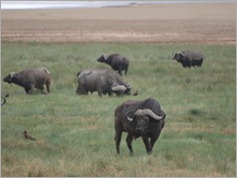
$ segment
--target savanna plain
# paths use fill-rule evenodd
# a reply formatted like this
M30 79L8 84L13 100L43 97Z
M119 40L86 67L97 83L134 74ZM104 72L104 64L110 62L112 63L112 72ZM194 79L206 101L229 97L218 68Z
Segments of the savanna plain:
M188 17L194 19L193 24L184 30L192 31L191 27L200 22L206 23L206 29L200 28L198 35L202 39L195 43L197 33L182 39L181 26L176 27L181 37L174 41L168 33L174 22L181 21L188 26L189 19L167 16L167 20L158 20L161 14L157 14L157 19L148 20L128 19L136 24L133 31L129 21L121 18L119 22L125 25L120 35L135 34L146 34L139 39L135 37L127 41L116 34L110 41L105 37L105 42L97 37L93 39L86 36L71 41L64 36L53 36L53 26L64 33L79 34L81 26L70 28L66 25L78 21L61 21L52 17L53 10L42 10L31 12L31 16L23 15L31 11L22 11L21 15L16 16L17 11L2 11L1 78L8 75L10 71L20 71L27 68L44 66L50 70L52 76L51 93L44 95L37 91L30 95L26 95L24 89L13 84L9 85L1 81L1 95L9 94L6 104L1 107L1 177L31 176L36 177L66 177L127 176L131 177L162 176L176 177L193 176L212 176L235 177L236 173L236 57L235 34L235 21L227 15L225 19L213 18L201 19L194 18L197 6L193 6L193 14ZM130 156L126 143L126 133L123 133L120 147L121 151L120 155L116 154L114 138L115 134L114 125L114 111L117 106L128 100L141 100L152 97L158 100L167 115L165 127L154 147L152 155L147 155L141 138L133 141L134 156ZM132 92L139 91L137 96L112 97L106 96L98 97L96 92L87 96L82 96L75 93L77 86L76 75L80 70L88 68L101 68L110 67L95 60L103 53L109 54L118 53L127 56L130 61L128 75L123 77L124 81L132 83ZM203 53L205 57L202 67L188 68L184 69L181 65L172 59L173 53L184 49L199 50ZM107 12L113 17L114 11L107 7L93 22L79 19L78 22L84 22L84 34L94 34L91 25L101 25L101 34L116 31L107 24L116 24L116 19L104 20L103 13ZM115 8L119 11L126 12L152 12L154 5L128 8ZM165 33L169 40L155 41L151 37L155 30ZM233 5L210 4L228 14L232 9ZM37 141L25 140L22 133L26 129ZM204 37L212 32L214 27L220 39ZM162 8L191 9L184 6L173 6L169 5ZM36 28L38 23L44 32L37 35ZM44 22L39 18L45 18L47 13L52 15ZM146 26L138 24L158 24L162 26ZM24 22L29 25L32 21L32 27L20 26ZM141 32L146 28L150 35ZM89 14L94 9L83 10ZM35 37L29 41L29 36ZM67 15L75 12L68 11ZM204 13L200 10L200 15ZM156 16L153 12L151 16Z

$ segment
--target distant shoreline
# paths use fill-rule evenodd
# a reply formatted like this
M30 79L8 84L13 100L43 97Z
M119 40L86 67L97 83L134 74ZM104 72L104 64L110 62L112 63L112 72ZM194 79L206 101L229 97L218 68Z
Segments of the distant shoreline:
M2 1L1 4L1 10L13 10L40 9L64 9L85 8L96 8L125 7L133 6L148 5L169 4L183 4L204 3L231 3L235 2L234 0L230 0L224 1L225 0L217 1L204 1L206 0L200 1L181 1L175 0L177 1Z

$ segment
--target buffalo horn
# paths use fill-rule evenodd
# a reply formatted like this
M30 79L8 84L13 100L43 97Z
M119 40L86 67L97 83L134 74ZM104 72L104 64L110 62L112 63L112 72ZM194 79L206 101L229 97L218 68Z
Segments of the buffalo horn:
M172 57L173 55L172 59L174 60L175 59L175 55L178 53L172 52Z
M127 88L125 86L121 85L116 85L118 86L113 86L112 89L114 91L125 91Z
M128 116L127 115L127 119L131 122L133 121L133 118L132 118Z
M183 58L185 55L184 51L183 51L179 54L181 54Z
M13 76L14 76L16 72L10 72L10 77L13 78Z
M104 54L102 55L105 61L106 59L107 61L108 56Z
M131 89L132 87L132 86L129 82L127 85L127 88Z
M134 114L134 115L145 116L143 115L148 115L154 119L156 120L160 120L163 119L164 116L160 116L154 113L152 110L148 109L138 109Z
M175 56L175 52L172 52L172 56L174 57Z

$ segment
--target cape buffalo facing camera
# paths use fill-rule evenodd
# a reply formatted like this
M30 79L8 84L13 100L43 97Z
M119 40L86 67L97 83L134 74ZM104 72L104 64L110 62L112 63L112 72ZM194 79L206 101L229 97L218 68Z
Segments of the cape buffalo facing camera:
M181 63L183 67L189 67L189 68L193 66L193 67L197 66L200 67L202 65L204 57L203 54L202 54L198 51L183 51L179 53L174 54L173 60L177 60L176 61Z
M116 108L114 113L115 119L115 130L116 134L115 137L117 154L121 153L119 147L122 135L122 132L127 132L127 136L126 140L128 148L129 148L130 154L133 154L132 144L132 140L142 136L142 138L146 148L147 153L150 154L154 145L160 134L165 124L165 120L166 114L161 109L160 105L158 101L152 98L150 98L140 101L134 101L130 100L120 105Z
M29 69L16 73L18 72L10 72L10 74L5 77L4 77L3 81L9 83L13 83L20 86L24 88L26 93L30 95L35 88L40 89L42 93L47 94L43 91L44 89L44 85L46 85L47 91L49 94L50 92L50 74L49 70L44 67L41 67L37 68Z
M118 71L119 74L122 75L122 70L126 71L125 72L125 75L127 75L127 73L129 65L129 60L125 57L118 54L114 54L107 56L108 55L103 55L97 59L98 62L105 63L109 65L110 65L113 70Z

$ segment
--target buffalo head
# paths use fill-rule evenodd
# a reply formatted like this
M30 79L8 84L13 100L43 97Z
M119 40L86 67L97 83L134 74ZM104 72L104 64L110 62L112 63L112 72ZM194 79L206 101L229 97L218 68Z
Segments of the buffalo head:
M97 60L97 61L102 63L106 61L108 57L108 56L103 54L103 55L100 56Z
M112 90L115 94L116 92L116 95L120 96L127 95L131 95L131 91L132 85L129 83L125 85L119 85L113 84L112 86Z
M152 110L148 109L139 109L134 113L133 117L131 117L127 116L127 119L131 122L136 122L135 131L139 134L143 135L147 133L149 129L150 123L150 119L153 119L155 121L159 121L165 119L166 116L164 112L162 111L163 114L160 116L154 113Z
M10 72L10 74L5 77L4 77L3 81L8 83L12 83L14 79L14 75L17 73L14 72Z
M173 60L175 60L179 61L184 57L182 53L175 53L174 58L173 56Z

